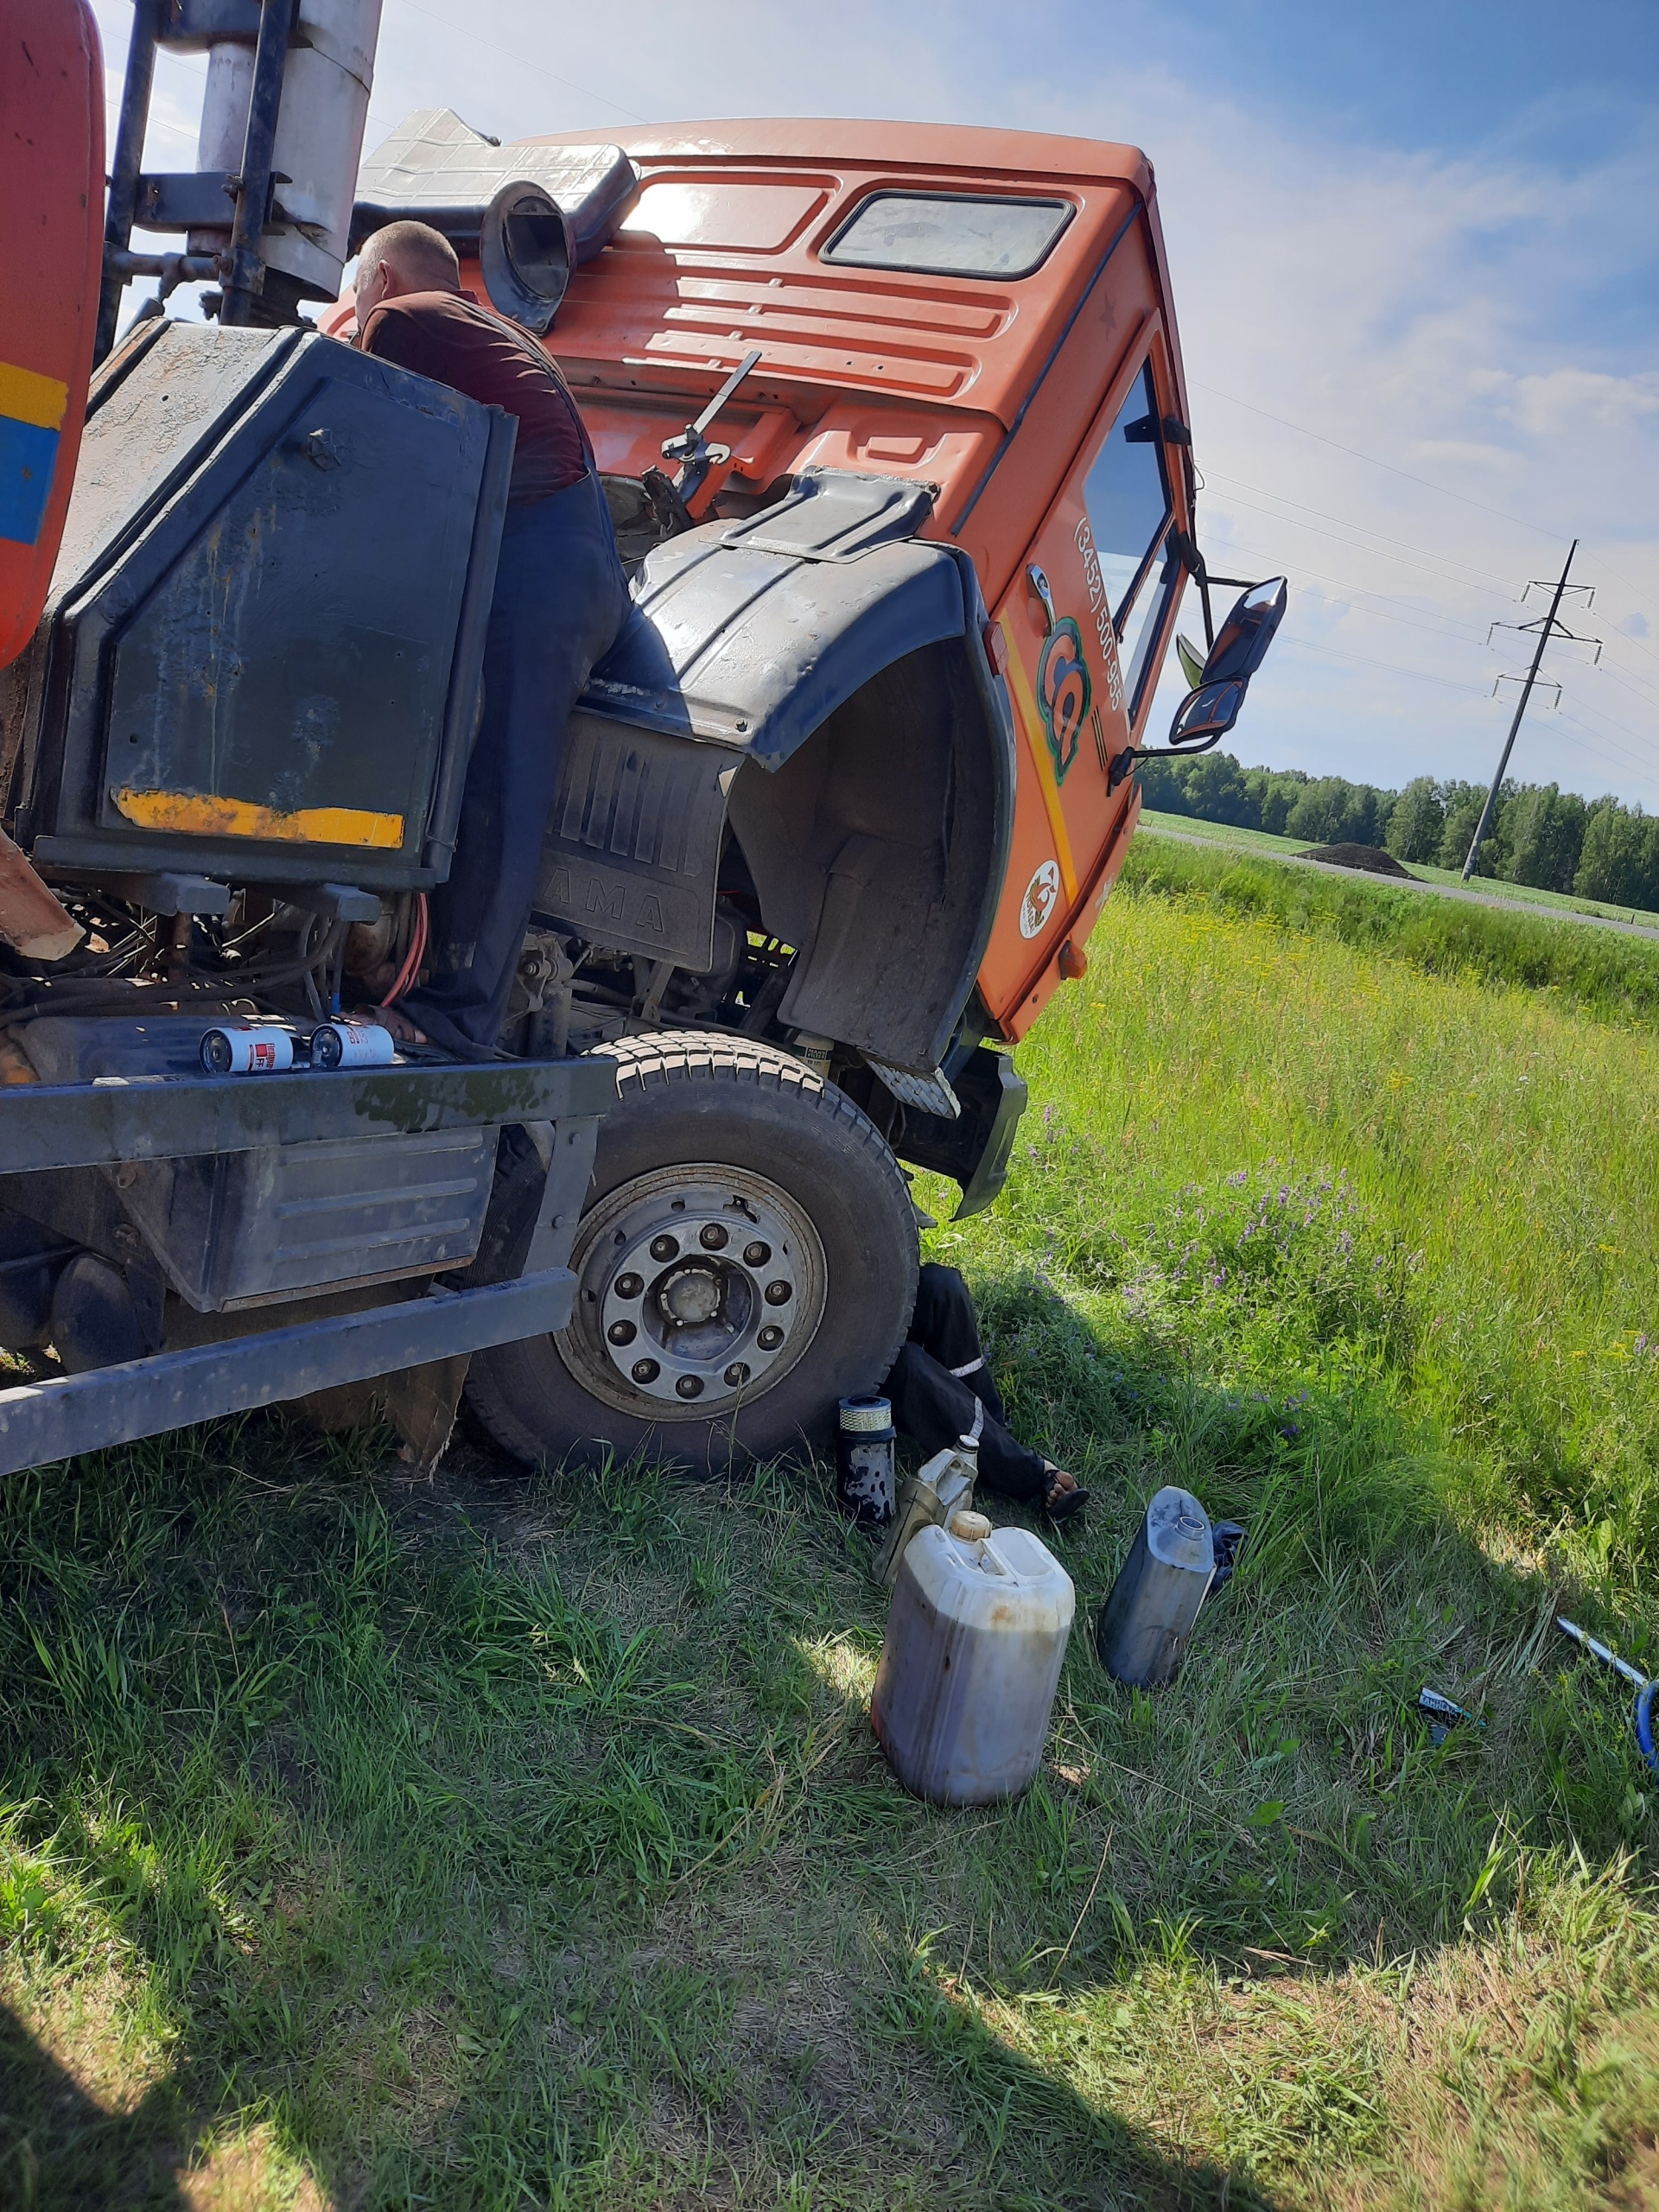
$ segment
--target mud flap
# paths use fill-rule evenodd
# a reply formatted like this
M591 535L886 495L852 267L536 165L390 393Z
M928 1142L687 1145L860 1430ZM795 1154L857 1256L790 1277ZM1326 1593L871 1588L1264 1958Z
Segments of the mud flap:
M432 1474L449 1446L471 1362L471 1354L459 1354L397 1372L389 1378L385 1392L386 1414L404 1445L402 1459L423 1477Z

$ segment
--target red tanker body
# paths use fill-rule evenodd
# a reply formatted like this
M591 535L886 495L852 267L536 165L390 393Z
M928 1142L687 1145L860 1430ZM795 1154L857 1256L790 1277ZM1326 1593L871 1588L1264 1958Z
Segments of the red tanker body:
M103 66L95 22L84 0L9 0L0 33L0 206L5 209L6 244L0 258L0 668L13 661L31 636L45 601L71 493L93 350L103 244Z

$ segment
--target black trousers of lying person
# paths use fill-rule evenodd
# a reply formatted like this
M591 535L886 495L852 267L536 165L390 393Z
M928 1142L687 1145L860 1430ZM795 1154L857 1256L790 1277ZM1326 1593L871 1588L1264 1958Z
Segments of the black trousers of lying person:
M923 1264L908 1341L903 1345L882 1389L892 1403L895 1427L915 1440L925 1459L969 1434L977 1436L979 1478L989 1486L1013 1499L1041 1502L1052 1469L1041 1454L1019 1443L1008 1430L1004 1404L985 1361L972 1300L962 1276L957 1270L931 1262Z

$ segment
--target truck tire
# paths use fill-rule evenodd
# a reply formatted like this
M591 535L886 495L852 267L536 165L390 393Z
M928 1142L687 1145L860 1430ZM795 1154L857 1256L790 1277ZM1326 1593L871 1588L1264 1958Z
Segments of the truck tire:
M565 1331L481 1352L473 1361L467 1390L474 1412L500 1446L527 1464L627 1459L642 1451L690 1471L709 1471L830 1441L836 1399L879 1384L906 1338L919 1264L914 1214L899 1165L872 1122L842 1091L788 1054L762 1042L671 1032L596 1048L616 1062L619 1100L601 1126L594 1179L571 1259L577 1282L575 1312Z

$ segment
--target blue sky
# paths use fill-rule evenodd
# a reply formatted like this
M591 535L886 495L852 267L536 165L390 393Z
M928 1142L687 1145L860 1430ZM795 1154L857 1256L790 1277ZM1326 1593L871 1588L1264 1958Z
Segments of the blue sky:
M1244 759L1399 784L1415 773L1487 779L1513 704L1493 684L1524 662L1524 642L1490 625L1517 619L1520 590L1557 568L1573 534L1597 601L1578 626L1605 640L1600 666L1566 648L1554 656L1561 708L1529 718L1513 772L1659 805L1659 7L1656 1L1395 0L1387 8L1274 0L843 0L822 14L769 0L647 0L586 10L540 0L385 0L370 143L416 106L448 105L503 137L741 113L883 114L1061 130L1141 143L1155 162L1188 372L1197 453L1206 483L1201 532L1219 569L1291 575L1291 613L1232 742ZM159 73L153 165L189 166L202 65L174 60ZM122 0L96 0L112 65L120 64L127 12Z

